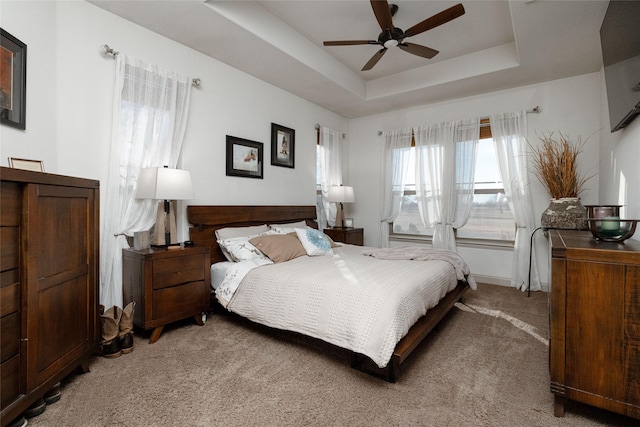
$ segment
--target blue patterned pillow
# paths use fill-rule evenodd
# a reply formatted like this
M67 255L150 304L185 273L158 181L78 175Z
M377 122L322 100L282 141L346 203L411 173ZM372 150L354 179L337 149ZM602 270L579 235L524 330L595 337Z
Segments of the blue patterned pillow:
M331 242L325 234L318 230L311 228L305 229L296 229L296 233L308 256L325 255L334 255L331 246Z

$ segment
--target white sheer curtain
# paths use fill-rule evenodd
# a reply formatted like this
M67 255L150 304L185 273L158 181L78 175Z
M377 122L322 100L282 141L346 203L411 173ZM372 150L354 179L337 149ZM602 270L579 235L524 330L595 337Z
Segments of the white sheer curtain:
M392 223L398 215L400 210L404 191L405 180L409 166L410 154L412 139L412 128L407 128L398 130L388 131L384 133L383 172L382 194L383 198L383 205L381 215L381 224L378 245L380 247L389 247L389 223Z
M475 118L462 121L441 123L420 127L415 130L416 196L424 225L434 228L433 247L452 250L456 250L454 229L464 226L469 216L472 206L474 189L475 155L479 137L479 119Z
M158 202L153 200L136 200L135 195L138 173L141 168L163 166L176 167L186 126L191 92L191 78L177 74L162 68L119 53L116 59L116 78L114 96L112 136L106 192L105 212L101 234L101 270L100 301L106 308L115 305L122 307L122 249L128 246L125 235L131 235L136 231L148 230L153 226Z
M526 149L527 119L525 110L511 113L492 115L489 120L499 162L499 166L504 185L505 193L516 222L516 233L512 266L511 286L526 290L528 285L530 246L530 239L535 227L532 199L530 192L529 177ZM532 277L530 290L541 290L535 255L531 252L531 263Z
M326 202L326 198L330 187L343 184L342 179L342 136L338 131L322 126L319 128L319 148L318 152L319 158L319 180L321 188L322 196L318 198L316 206L318 224L321 230L328 225L332 226L335 224L336 212L336 208L335 204Z

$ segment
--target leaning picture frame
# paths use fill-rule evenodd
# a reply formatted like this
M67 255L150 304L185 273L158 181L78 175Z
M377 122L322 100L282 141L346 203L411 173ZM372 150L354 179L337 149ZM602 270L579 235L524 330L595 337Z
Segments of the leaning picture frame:
M40 172L44 172L44 166L43 161L39 160L24 159L20 158L10 157L8 159L10 168L13 168L26 170Z
M22 42L0 27L0 123L6 125L23 130L26 129L26 64L27 46Z
M273 123L271 125L271 165L291 168L295 168L295 130Z
M226 137L226 176L233 176L263 179L263 143L262 143L228 135Z

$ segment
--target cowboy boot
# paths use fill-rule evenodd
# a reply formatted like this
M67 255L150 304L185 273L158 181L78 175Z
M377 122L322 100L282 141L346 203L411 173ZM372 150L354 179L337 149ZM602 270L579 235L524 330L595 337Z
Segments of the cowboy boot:
M101 347L102 349L102 355L107 358L114 358L118 357L122 354L118 337L119 325L122 314L122 310L116 306L110 307L103 315L104 307L100 305L100 316L102 335Z
M122 312L122 316L120 320L118 337L120 344L121 352L124 354L130 353L133 349L134 340L133 339L133 316L135 308L135 302L130 302L124 309Z

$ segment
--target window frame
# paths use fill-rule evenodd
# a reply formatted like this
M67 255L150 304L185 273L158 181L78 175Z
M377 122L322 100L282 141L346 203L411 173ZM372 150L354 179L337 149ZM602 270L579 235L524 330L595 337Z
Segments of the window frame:
M458 229L454 228L454 235L456 240L456 244L460 246L485 248L489 247L506 248L513 248L516 240L472 238L466 237L457 238ZM433 239L432 235L417 234L411 233L396 233L394 230L394 224L392 221L389 225L389 240L396 242L410 242L432 243ZM489 118L482 118L480 124L479 139L493 139ZM496 194L490 190L482 189L474 189L474 194ZM405 191L403 195L415 195L415 190ZM415 140L412 134L411 147L415 147ZM514 219L514 231L517 227Z

